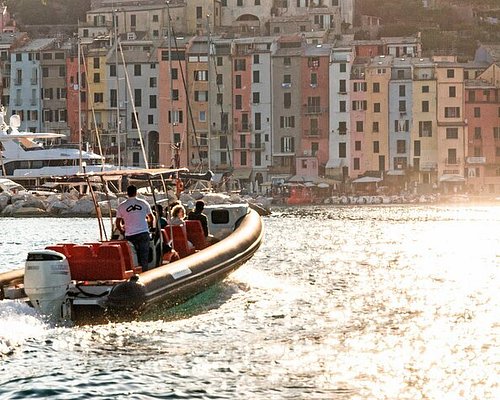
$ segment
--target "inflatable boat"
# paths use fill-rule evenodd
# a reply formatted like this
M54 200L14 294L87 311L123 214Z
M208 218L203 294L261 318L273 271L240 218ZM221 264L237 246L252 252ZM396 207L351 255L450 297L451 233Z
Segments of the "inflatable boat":
M260 215L246 204L227 204L206 206L203 212L207 217L213 244L207 242L200 221L185 221L185 229L178 225L168 225L162 229L158 223L150 235L149 269L144 272L138 264L134 246L127 240L107 239L100 210L100 204L92 192L99 222L101 240L93 243L59 243L28 253L24 268L0 274L0 299L27 301L40 313L55 321L71 320L77 323L102 323L113 321L133 320L149 309L159 305L165 307L177 305L194 296L225 277L253 256L259 247L263 236L263 227ZM178 170L156 170L126 171L115 172L130 179L145 178L153 188L153 180L157 178L171 178ZM90 178L109 176L109 172L86 175L91 189Z

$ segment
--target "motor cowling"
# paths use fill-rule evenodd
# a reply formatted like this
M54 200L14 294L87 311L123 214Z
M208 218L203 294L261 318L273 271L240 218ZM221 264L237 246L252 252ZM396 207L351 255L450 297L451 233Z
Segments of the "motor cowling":
M50 250L41 250L39 251L33 251L28 254L25 266L24 285L25 291L33 306L37 311L54 319L58 319L65 318L65 308L66 296L71 280L70 270L68 262L65 256L57 252Z

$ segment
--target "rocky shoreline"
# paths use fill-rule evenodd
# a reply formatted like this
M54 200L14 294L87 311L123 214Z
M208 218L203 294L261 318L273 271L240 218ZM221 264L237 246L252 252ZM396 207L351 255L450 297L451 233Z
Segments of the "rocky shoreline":
M80 217L95 217L96 213L91 194L80 195L76 189L69 192L46 195L35 195L28 192L22 192L15 194L4 192L0 193L0 217L65 217L69 218ZM239 203L248 203L262 215L270 213L271 200L264 197L243 197L235 194L209 193L196 192L188 194L181 194L179 199L172 190L166 194L162 193L156 195L157 202L170 204L178 200L188 208L193 208L196 200L203 199L207 205ZM118 195L111 193L95 192L101 211L101 215L109 215L110 209L113 216L117 206L126 199L126 194ZM141 197L153 205L153 196L141 193Z

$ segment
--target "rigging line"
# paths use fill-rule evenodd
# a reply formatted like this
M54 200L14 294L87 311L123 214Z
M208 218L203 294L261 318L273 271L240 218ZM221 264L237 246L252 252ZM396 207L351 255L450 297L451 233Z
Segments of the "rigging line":
M182 66L179 57L177 57L179 68L181 73L182 81L186 97L186 101L188 109L190 119L193 130L194 137L198 153L199 161L200 161L199 166L195 170L202 169L202 159L200 151L200 146L197 138L197 134L192 111L186 80ZM174 39L174 43L177 54L179 50L177 41L176 34L173 27L173 24L171 23L171 27L172 35ZM173 109L171 112L171 119L173 116ZM170 59L170 64L172 61ZM187 69L187 63L186 66Z
M138 119L138 117L135 105L135 101L130 84L130 81L128 73L125 62L122 46L120 41L118 41L122 63L129 93L131 99L132 99L131 103L132 105L134 118L137 128L139 139L140 142L146 169L150 168L148 162L146 155L142 134Z
M93 103L91 108L93 121L96 134L96 138L99 150L99 153L102 158L101 159L101 170L104 170L104 159L101 142L100 138L100 134L98 128L96 119L95 110ZM93 93L90 87L90 85L88 79L88 73L87 66L84 54L82 54L82 60L84 69L85 77L87 84L88 97L92 98L93 97Z

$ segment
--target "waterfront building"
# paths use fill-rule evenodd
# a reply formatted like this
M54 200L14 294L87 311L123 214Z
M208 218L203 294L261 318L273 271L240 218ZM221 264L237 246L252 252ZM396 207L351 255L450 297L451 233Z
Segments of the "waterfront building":
M394 58L392 64L391 75L391 79L389 83L389 160L387 173L390 175L405 175L407 170L410 165L409 159L410 155L410 126L413 121L412 108L412 97L413 93L412 80L412 66L410 60L405 58Z
M350 86L349 82L352 66L354 59L354 49L351 45L342 47L333 47L330 57L329 80L329 96L330 100L329 105L329 150L328 154L329 158L326 167L325 175L345 181L349 175L349 161L351 153L350 144L351 127L350 108Z
M350 93L349 101L350 111L350 120L351 132L349 136L348 148L350 149L350 156L348 161L349 171L349 176L354 179L363 174L367 169L367 158L368 144L366 139L368 128L366 119L368 108L367 92L366 71L366 67L370 60L363 57L356 57L351 67L350 80L349 79Z
M191 38L187 37L171 37L170 47L167 38L158 49L159 69L158 87L159 105L158 125L159 131L159 164L169 167L175 164L176 152L179 158L180 165L188 165L189 159L187 141L188 101L184 84L188 78L187 73L186 50Z
M295 173L295 158L301 136L302 123L301 119L302 111L301 80L301 67L303 47L303 41L299 35L283 36L278 39L276 51L272 54L272 91L273 95L272 120L272 136L271 140L272 152L272 166L270 170L271 178L287 178Z
M10 89L11 83L11 51L16 48L24 44L28 40L27 33L17 32L10 33L2 32L0 36L0 105L9 106Z
M413 85L412 89L413 99L413 105L412 110L413 122L410 127L411 132L410 157L410 164L412 168L413 178L422 191L429 191L438 184L437 172L438 156L437 151L438 147L437 110L437 84L435 68L435 64L429 59L423 59L412 59L413 69Z
M210 145L211 168L220 176L231 169L233 161L233 81L232 53L233 39L228 39L214 38L212 48L214 53L211 55L210 66L209 85L210 101L208 105L209 109L210 131Z
M366 112L365 135L365 149L364 153L365 167L366 172L370 171L375 175L381 178L388 168L389 154L389 122L388 118L389 112L389 82L391 78L391 69L393 58L392 56L381 55L373 58L371 62L365 67L365 76L367 91L368 112Z
M51 49L56 42L55 38L47 39L36 39L18 48L11 52L11 80L9 104L9 109L11 114L19 114L23 123L23 129L27 131L38 132L42 132L42 107L43 103L42 98L42 87L41 80L42 76L41 55L43 50L47 49Z
M296 164L297 175L304 176L315 176L324 175L326 164L328 160L329 102L329 61L331 46L323 44L316 45L305 45L301 62L301 93L302 99L301 136L297 151Z
M465 85L466 96L465 105L465 115L468 126L468 131L466 141L467 153L465 175L469 189L475 193L487 193L491 194L500 193L500 67L494 63L475 80L466 80Z
M207 22L210 27L210 31L217 31L221 25L222 15L221 0L186 0L185 12L186 24L186 32L199 35L203 34L207 34Z
M455 57L434 57L433 59L436 63L437 93L437 114L438 160L437 170L440 183L446 182L450 179L455 179L464 178L465 158L466 123L464 111L465 103L464 76L464 68L463 64L457 63Z
M252 77L250 91L252 94L251 115L252 123L248 146L250 153L250 164L252 168L251 181L258 184L268 181L268 171L272 164L271 148L272 130L272 104L273 100L271 66L271 56L274 51L276 43L273 37L252 38L251 59L250 65Z
M209 100L208 67L208 43L207 36L197 36L192 39L187 47L186 82L187 96L189 100L187 127L187 136L188 166L193 169L197 169L204 170L210 167L208 157L209 148L208 137L208 108Z

